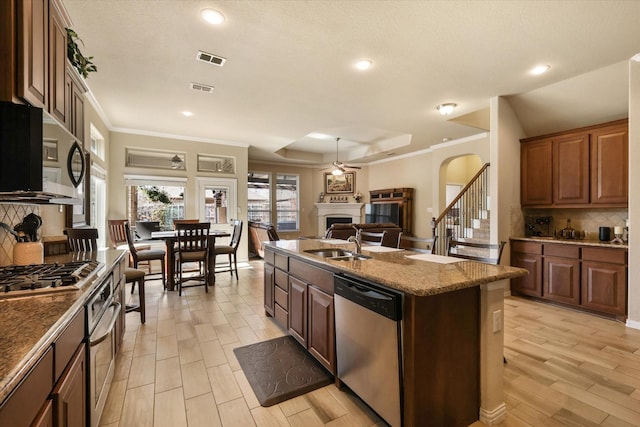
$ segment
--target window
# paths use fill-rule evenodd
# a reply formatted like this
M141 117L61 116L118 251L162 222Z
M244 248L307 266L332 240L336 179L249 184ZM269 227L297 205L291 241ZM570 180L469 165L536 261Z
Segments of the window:
M196 178L197 186L197 199L195 204L199 219L210 222L214 229L232 231L231 221L237 218L237 178L221 178L199 177Z
M277 230L288 231L299 229L299 206L298 181L299 177L296 175L290 175L278 174L276 178L276 194Z
M273 223L272 218L276 218L275 224L278 231L293 231L299 229L299 177L296 175L277 173L275 176L275 188L272 184L273 178L271 173L255 172L250 172L248 179L248 217L250 221L269 223ZM272 198L276 201L275 206L271 202Z
M107 239L106 224L106 171L95 164L90 167L91 177L90 181L91 193L90 225L98 229L98 247L107 247L108 243Z
M269 173L254 172L250 172L248 176L248 220L254 222L271 223L271 198L270 194L271 188L271 177Z
M185 204L184 197L186 181L167 181L151 179L129 178L125 179L127 190L127 216L130 222L134 224L138 221L155 221L159 222L160 227L166 229L173 229L173 219L185 219Z
M105 144L104 139L100 132L95 128L92 123L90 126L90 151L102 160L104 160L105 156Z

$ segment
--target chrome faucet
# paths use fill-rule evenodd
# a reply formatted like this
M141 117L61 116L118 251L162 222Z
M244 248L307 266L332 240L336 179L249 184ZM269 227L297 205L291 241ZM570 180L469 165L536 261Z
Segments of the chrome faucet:
M361 235L361 229L359 229L355 227L352 227L356 230L356 234L348 237L347 241L350 242L354 242L356 245L356 252L357 254L361 254L361 242L362 244Z

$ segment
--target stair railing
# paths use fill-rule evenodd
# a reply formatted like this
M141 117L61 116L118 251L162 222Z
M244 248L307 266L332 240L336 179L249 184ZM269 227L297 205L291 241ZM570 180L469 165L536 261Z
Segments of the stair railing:
M446 255L447 251L446 245L448 236L458 239L467 237L471 237L468 232L468 229L473 229L473 219L488 219L488 213L489 169L490 163L486 163L443 211L438 217L432 219L432 235L437 236L435 253L441 255Z

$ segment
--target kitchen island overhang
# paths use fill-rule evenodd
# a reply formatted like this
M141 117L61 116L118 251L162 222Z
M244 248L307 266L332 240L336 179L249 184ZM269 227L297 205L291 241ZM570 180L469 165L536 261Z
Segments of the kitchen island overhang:
M489 425L501 422L506 414L502 383L503 361L503 313L504 291L509 279L527 274L523 269L464 260L446 263L430 262L415 258L415 253L403 250L384 250L362 247L362 254L370 258L348 257L340 260L317 256L318 250L341 249L355 251L355 244L317 239L283 240L265 243L268 250L328 271L345 274L373 281L404 294L402 339L404 380L403 426L421 426L428 419L431 425L463 425L468 419L472 422L479 419ZM460 410L460 398L464 395L465 405L470 407L471 418L452 420L451 413ZM475 377L468 385L457 380L465 376ZM464 340L458 345L450 345L454 339ZM440 396L436 403L432 398L436 395Z

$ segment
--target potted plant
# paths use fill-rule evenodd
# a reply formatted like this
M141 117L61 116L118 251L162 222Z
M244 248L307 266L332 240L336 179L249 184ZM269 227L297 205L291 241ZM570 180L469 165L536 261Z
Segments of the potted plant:
M67 56L71 63L86 80L89 72L97 72L97 66L92 62L93 56L85 57L80 50L77 41L83 43L74 30L70 28L66 28L67 36Z

